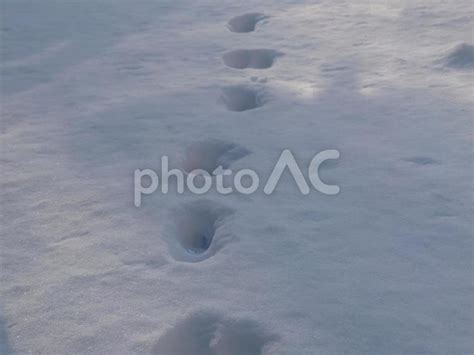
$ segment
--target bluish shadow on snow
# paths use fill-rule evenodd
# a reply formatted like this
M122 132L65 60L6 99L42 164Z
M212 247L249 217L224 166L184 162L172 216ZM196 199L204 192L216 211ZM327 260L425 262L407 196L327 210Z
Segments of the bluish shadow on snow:
M265 15L260 13L247 13L242 15L236 16L230 19L228 23L228 29L233 32L238 33L246 33L255 31L256 26L258 22L269 17Z
M6 322L3 316L1 314L0 317L0 355L8 355L12 353L10 347L8 339Z
M252 153L246 148L234 143L215 139L207 139L209 140L200 141L192 143L187 147L181 165L186 172L190 172L195 169L202 169L211 174L221 165L226 170L235 161L240 159Z
M448 68L456 69L461 70L468 70L474 68L474 45L466 43L461 43L453 48L448 52L444 55L444 57L438 60L437 63L438 64Z
M170 252L174 259L180 261L193 263L202 261L211 257L215 254L227 244L236 238L235 236L229 233L226 224L234 211L231 209L208 200L199 200L187 204L173 210L170 219L169 227L166 229L165 238L168 243Z
M278 336L270 333L263 329L261 325L253 320L241 319L228 319L216 313L201 311L192 314L186 318L178 322L175 326L164 333L152 350L152 354L164 355L262 355L267 347L277 340Z
M3 94L19 92L49 81L52 75L60 72L67 67L78 63L96 55L120 41L123 36L129 35L146 27L149 22L156 20L157 16L164 16L173 9L173 1L138 1L134 4L133 11L130 11L130 2L125 0L110 2L86 1L50 1L7 0L2 2L2 15L1 33L2 41L1 90Z

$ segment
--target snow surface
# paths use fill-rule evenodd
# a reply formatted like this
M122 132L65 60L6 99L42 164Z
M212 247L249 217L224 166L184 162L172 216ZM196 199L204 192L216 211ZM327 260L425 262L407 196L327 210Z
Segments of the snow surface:
M472 125L473 105L472 5L470 1L393 0L365 2L334 0L309 1L153 0L58 1L3 0L1 24L2 59L1 190L1 265L0 348L2 353L101 354L153 353L162 355L467 354L472 354ZM315 154L325 149L339 149L342 158L321 168L322 180L340 185L341 194L329 197L315 191L302 197L289 175L284 178L273 195L226 195L156 194L145 196L140 209L133 205L133 171L138 168L159 169L161 155L168 155L175 166L227 164L233 169L254 168L263 178L269 175L282 149L290 149L304 168Z

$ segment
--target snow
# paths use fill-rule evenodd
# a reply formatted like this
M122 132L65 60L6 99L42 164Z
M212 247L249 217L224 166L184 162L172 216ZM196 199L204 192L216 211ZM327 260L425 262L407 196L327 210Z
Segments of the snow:
M473 114L472 5L469 1L391 1L368 2L291 0L248 2L197 0L37 1L7 0L2 1L1 216L0 351L4 353L91 354L155 353L160 355L357 354L472 354L472 118ZM292 151L305 175L312 156L325 149L337 149L342 157L321 167L322 181L342 187L338 196L327 196L313 190L308 196L301 195L291 176L285 175L271 196L262 193L220 195L212 191L202 196L175 193L146 195L140 208L134 206L133 176L136 168L160 171L161 155L168 155L172 167L213 169L219 163L233 170L253 168L264 183L284 148Z

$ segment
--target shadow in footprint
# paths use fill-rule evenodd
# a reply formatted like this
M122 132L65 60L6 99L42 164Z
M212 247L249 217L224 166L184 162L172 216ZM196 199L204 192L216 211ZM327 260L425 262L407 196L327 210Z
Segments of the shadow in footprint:
M244 69L248 68L259 69L266 69L272 67L275 59L283 54L271 49L238 49L225 53L223 57L224 64L231 68L238 69Z
M184 170L188 173L196 169L202 169L206 171L210 174L220 166L226 169L235 161L242 158L251 153L248 149L236 144L219 140L211 139L206 141L196 142L187 147L182 164Z
M228 320L218 331L214 340L215 344L214 347L216 355L261 355L266 345L270 342L277 339L277 337L266 334L265 333L259 324L251 320Z
M224 104L228 110L236 112L240 112L257 108L263 106L264 102L262 91L257 89L241 85L236 86L232 86L228 87L222 89L221 95L221 99Z
M213 255L225 245L232 240L232 235L228 233L223 229L226 219L232 215L233 210L206 200L201 200L183 206L173 211L172 224L170 228L169 239L171 255L178 261L191 262L198 262L206 259Z
M12 353L9 345L7 333L7 327L6 322L2 315L0 315L0 355L5 355L10 354Z
M259 13L248 13L232 18L228 23L228 27L230 31L238 33L246 33L254 31L257 23L262 20L269 17Z
M423 166L430 165L435 165L440 163L436 160L430 157L420 156L415 156L417 157L413 157L404 159L406 161L414 164Z
M461 43L452 49L445 57L438 61L438 63L450 68L462 70L465 69L474 69L474 45L469 44L465 43Z
M165 332L153 349L153 354L168 355L261 355L268 344L278 339L274 334L267 333L257 322L250 320L239 320L227 319L215 313L209 312L200 312L193 314L187 318L179 322L172 328Z

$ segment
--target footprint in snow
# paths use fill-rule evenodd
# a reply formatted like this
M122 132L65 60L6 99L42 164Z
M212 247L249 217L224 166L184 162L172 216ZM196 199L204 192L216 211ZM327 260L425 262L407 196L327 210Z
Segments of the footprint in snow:
M193 314L177 323L174 327L165 332L154 347L152 353L162 355L262 355L264 351L270 344L279 338L275 335L269 333L262 328L259 323L252 320L242 319L227 319L218 314L210 312L201 312Z
M237 85L235 86L230 86L222 89L221 94L221 100L229 111L240 112L254 109L263 106L265 102L263 91L260 89L243 85Z
M237 16L229 20L228 25L227 25L230 31L238 33L246 33L254 31L257 23L262 20L268 17L260 13L248 13L243 15Z
M455 47L450 50L445 56L437 62L449 68L461 70L465 70L474 69L474 45L465 43L461 43Z
M234 211L224 206L218 205L207 200L200 200L183 206L172 211L171 221L167 234L171 254L175 260L186 262L200 262L212 256L226 244L232 240L233 236L229 233L225 231L225 226L228 219Z
M245 69L249 68L256 69L266 69L272 67L275 59L283 54L274 50L268 49L238 49L225 53L223 57L224 64L231 68L238 69Z
M211 174L221 165L226 170L235 161L244 157L251 153L249 150L235 143L214 139L210 139L204 141L196 142L190 145L186 148L182 164L184 170L188 173L196 169L202 169Z
M419 156L415 156L417 157L412 157L405 159L404 160L411 163L422 166L433 165L439 164L440 163L436 160L429 157Z

